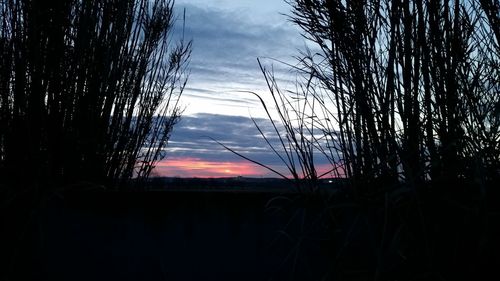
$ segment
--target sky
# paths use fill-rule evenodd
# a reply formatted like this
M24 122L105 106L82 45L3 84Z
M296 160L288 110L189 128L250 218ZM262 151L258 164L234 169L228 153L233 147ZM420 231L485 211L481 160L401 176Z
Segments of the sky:
M177 14L181 17L185 8L185 38L194 40L188 82L180 102L186 108L180 122L174 128L167 150L167 158L158 163L153 175L158 176L203 177L247 176L254 177L267 177L276 175L228 151L214 141L214 139L250 158L270 166L281 172L286 173L285 168L260 135L251 118L255 118L256 122L274 144L278 141L258 99L247 91L258 93L264 100L269 101L269 94L264 77L256 59L260 58L266 68L272 68L284 87L288 87L294 78L289 68L278 61L295 64L294 58L305 43L297 27L289 22L285 14L289 14L290 7L282 0L177 0L175 4ZM177 26L182 27L180 18Z
M190 115L198 113L213 113L218 114L248 116L250 108L252 114L263 116L261 107L256 98L247 93L242 93L237 91L254 91L260 93L266 92L266 85L256 59L260 57L267 67L273 66L280 71L286 72L285 67L278 63L273 63L272 59L290 62L293 55L297 55L297 49L303 45L303 41L297 28L289 22L284 14L289 13L290 7L282 0L240 0L236 1L222 0L176 0L176 7L181 15L184 8L186 12L185 37L193 39L193 51L190 65L191 73L186 90L183 97L183 103L187 106L185 114Z

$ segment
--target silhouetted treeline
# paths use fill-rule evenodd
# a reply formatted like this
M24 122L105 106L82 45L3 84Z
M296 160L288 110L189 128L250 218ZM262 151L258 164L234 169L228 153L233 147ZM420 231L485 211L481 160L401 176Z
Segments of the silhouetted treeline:
M186 81L186 64L190 55L191 43L181 39L174 43L171 34L175 19L172 0L151 1L145 0L97 0L93 1L73 0L50 1L32 0L0 1L0 180L12 184L44 184L57 185L80 181L88 181L108 184L134 176L147 177L155 163L161 157L172 128L177 122L181 112L178 102Z
M286 132L282 137L287 146L296 151L298 162L304 171L302 176L316 181L313 154L320 152L332 162L332 173L350 178L355 186L374 186L390 186L399 182L418 185L430 182L451 184L461 182L482 186L500 178L500 2L495 0L443 1L384 1L298 0L288 2L292 7L291 20L302 29L303 35L315 46L302 52L297 69L300 76L296 91L291 95L280 90L272 73L262 67Z

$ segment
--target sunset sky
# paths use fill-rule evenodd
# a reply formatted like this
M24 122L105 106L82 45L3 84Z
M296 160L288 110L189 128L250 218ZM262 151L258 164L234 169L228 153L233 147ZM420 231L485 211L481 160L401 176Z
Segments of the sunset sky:
M183 104L187 106L185 115L192 115L198 113L205 113L242 116L249 117L250 113L254 116L263 116L262 110L255 97L238 91L254 91L260 93L266 92L266 85L257 63L257 58L261 58L267 67L271 67L288 79L294 79L286 73L289 69L271 59L295 63L293 58L303 46L304 42L297 28L286 19L285 13L289 13L290 7L282 0L240 0L236 1L224 0L179 0L175 2L179 17L183 16L181 11L186 10L185 37L193 39L193 51L190 67L191 73L186 90L183 97ZM182 17L178 21L177 33L182 29Z
M294 58L305 43L297 28L289 22L284 14L289 14L290 7L282 0L176 0L177 13L180 17L186 10L185 37L193 39L193 51L190 66L191 72L186 89L182 98L182 104L186 108L181 121L174 129L168 150L167 158L158 164L155 174L161 176L204 177L235 176L272 176L269 172L227 151L209 138L215 139L251 158L284 172L284 167L271 152L253 124L250 117L257 118L258 124L265 129L272 130L257 97L241 91L250 91L258 93L266 100L269 96L264 78L257 63L259 57L266 67L273 67L277 77L282 78L283 87L291 86L286 82L295 78L288 68L275 60L291 63L296 63ZM177 33L182 25L179 19Z

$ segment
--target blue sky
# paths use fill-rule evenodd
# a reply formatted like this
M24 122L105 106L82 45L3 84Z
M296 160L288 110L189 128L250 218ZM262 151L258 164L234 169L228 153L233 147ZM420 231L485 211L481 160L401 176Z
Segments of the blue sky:
M165 176L271 176L269 172L253 165L224 149L209 138L213 138L256 160L271 166L281 171L286 171L259 134L250 117L254 117L260 126L272 136L271 128L260 103L255 96L240 91L251 91L257 93L267 100L269 96L264 78L257 63L259 57L266 67L272 67L285 88L291 85L286 80L294 80L294 76L288 68L274 60L294 63L296 56L305 43L298 29L288 21L284 14L289 14L290 6L281 0L245 0L241 1L219 0L177 0L175 4L179 16L186 10L185 37L193 40L193 50L190 65L190 77L180 103L186 108L180 123L175 127L167 152L167 159L159 163L155 174ZM270 141L278 141L275 135ZM182 27L180 19L177 27Z
M185 115L190 115L198 113L210 113L247 116L251 115L263 116L260 105L254 96L237 91L254 91L262 94L266 92L265 82L256 61L258 57L263 59L268 67L273 63L269 58L289 62L293 61L292 56L297 54L297 49L302 47L303 41L297 28L289 22L283 14L289 12L289 6L282 0L259 1L199 0L179 0L175 2L179 14L183 14L181 10L186 9L186 38L193 38L193 50L191 64L191 75L183 99L183 103L186 107ZM274 63L275 70L283 72L283 78L287 70L278 63Z

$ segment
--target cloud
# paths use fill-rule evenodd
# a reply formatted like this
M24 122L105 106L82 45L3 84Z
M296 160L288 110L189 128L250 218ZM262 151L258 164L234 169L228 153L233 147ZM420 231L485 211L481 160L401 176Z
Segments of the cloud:
M259 175L266 176L273 175L270 172L243 159L219 145L213 139L222 143L251 159L272 167L282 173L288 174L286 167L261 136L251 119L247 117L202 113L191 116L184 116L175 127L167 149L167 158L158 164L157 173L163 175L196 176L200 177L212 174L212 176L235 175L257 176ZM278 136L269 120L261 118L254 119L268 139L272 146L285 158ZM327 171L329 166L326 160L321 157L316 157L316 163L321 171ZM224 171L229 169L231 173Z
M155 169L155 174L159 174L164 176L195 177L206 177L251 176L255 177L262 176L270 176L270 173L263 168L249 162L237 161L229 162L213 161L209 161L198 158L193 158L188 157L184 158L170 158L158 164Z
M176 4L179 15L181 10L186 8L186 20L185 25L178 19L174 36L179 37L184 25L184 37L193 40L193 50L190 65L191 74L188 83L188 87L185 91L184 101L189 104L187 114L206 112L217 113L222 109L227 110L227 106L235 101L235 91L239 90L258 91L267 91L267 86L257 62L258 57L267 57L295 64L293 57L303 45L303 41L296 27L286 21L286 17L277 13L275 17L265 17L268 13L254 13L260 9L246 10L229 5L227 9L215 8L217 5L204 6L200 3L194 2L198 6L181 2ZM290 75L289 68L279 63L268 60L265 65L269 66L273 63L275 73L279 76L294 79L293 75ZM217 104L211 108L201 107L202 99L212 98L215 102L226 100L222 105L226 107L217 107ZM254 102L248 104L257 112L263 110Z
M174 129L171 140L169 144L169 149L174 157L179 156L185 157L190 156L196 158L211 160L232 161L239 159L239 157L228 151L214 141L214 139L246 155L257 158L256 160L276 163L274 157L269 153L269 149L250 118L246 117L201 113L193 116L184 116ZM267 120L261 119L255 120L260 123L267 134L271 135L272 130ZM274 141L278 139L274 137L270 138Z
M292 64L297 63L293 57L304 45L304 41L296 27L278 12L286 13L288 6L282 1L252 0L235 1L229 0L180 0L176 2L177 14L182 15L185 8L185 23L179 18L173 35L177 38L182 37L193 40L193 50L190 65L191 74L181 102L187 108L180 123L175 127L168 148L168 159L158 166L160 173L176 174L180 175L198 173L204 175L225 172L227 166L243 167L250 164L214 142L212 138L256 161L272 166L284 174L286 170L284 165L262 137L249 116L253 116L273 147L279 150L281 145L277 134L269 121L258 98L245 91L258 92L271 110L272 104L266 82L256 59L261 57L266 68L272 68L281 89L286 89L290 80L296 79L289 67L270 58ZM238 171L242 173L250 168L246 166ZM204 166L204 170L192 168ZM262 174L267 171L255 170Z

